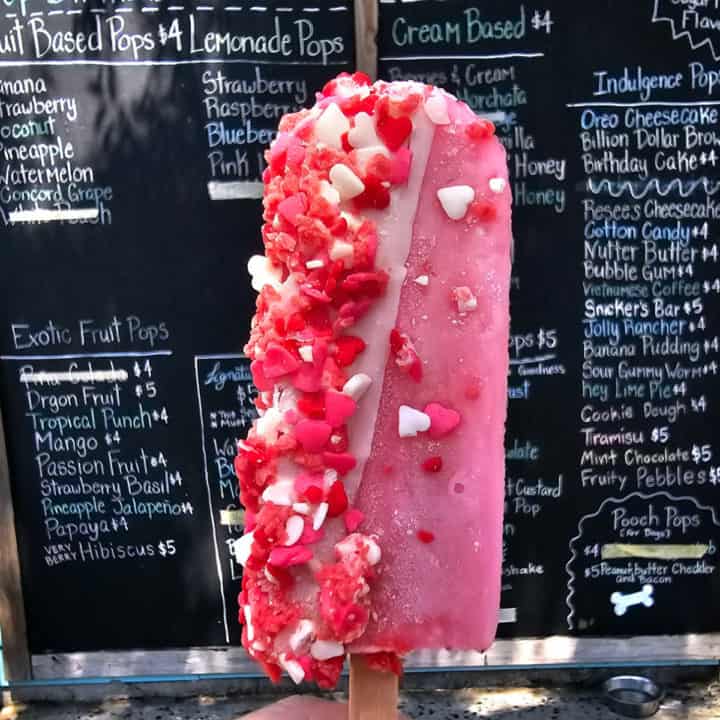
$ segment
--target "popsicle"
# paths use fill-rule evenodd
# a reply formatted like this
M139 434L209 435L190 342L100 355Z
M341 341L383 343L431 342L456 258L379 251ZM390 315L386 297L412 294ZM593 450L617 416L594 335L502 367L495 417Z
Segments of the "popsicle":
M494 639L499 606L509 325L510 199L505 153L491 125L445 91L415 82L374 83L359 72L329 81L311 109L284 116L266 157L263 237L266 254L249 260L252 283L259 294L246 354L250 357L260 416L239 446L236 466L247 529L233 549L244 570L239 603L243 645L275 681L285 670L295 682L312 681L325 688L335 686L347 653L365 653L369 666L399 672L403 655L419 648L486 649Z

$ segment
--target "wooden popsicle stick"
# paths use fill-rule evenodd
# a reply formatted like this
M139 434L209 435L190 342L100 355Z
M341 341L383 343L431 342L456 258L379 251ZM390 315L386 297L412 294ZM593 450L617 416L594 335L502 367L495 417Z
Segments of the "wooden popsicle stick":
M398 690L398 678L393 672L386 672L370 669L362 655L350 655L349 713L349 720L397 720Z

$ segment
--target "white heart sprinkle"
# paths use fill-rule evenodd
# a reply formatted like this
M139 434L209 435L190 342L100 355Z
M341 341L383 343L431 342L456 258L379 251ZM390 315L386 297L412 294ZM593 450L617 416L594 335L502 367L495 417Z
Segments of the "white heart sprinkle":
M426 431L430 428L431 420L428 415L416 409L406 405L400 405L398 415L398 423L400 437L415 437L420 432Z
M251 554L254 537L254 533L252 531L245 534L241 537L235 540L232 546L235 559L240 565L244 567Z
M324 143L337 149L342 149L342 135L350 130L350 122L340 109L336 103L331 103L327 107L316 121L314 128L315 136L319 142Z
M426 275L422 275L415 278L414 282L419 285L424 286L428 286L429 284L429 277Z
M317 509L314 514L313 519L313 530L318 531L322 526L326 519L329 508L329 503L323 502L319 504Z
M340 203L340 196L336 189L326 180L322 180L320 183L320 195L327 201L332 205L336 205Z
M335 641L321 640L317 640L312 644L310 652L313 658L317 660L327 660L331 658L340 656L345 654L344 646L340 643Z
M347 165L338 163L332 166L329 173L330 182L339 194L342 200L351 199L361 194L365 188L364 184Z
M359 148L381 144L380 140L376 132L373 118L368 114L364 112L359 112L354 119L354 126L348 132L348 142L354 148Z
M305 362L312 362L313 360L312 346L307 345L298 347L298 353Z
M253 255L249 260L247 264L247 268L252 279L251 286L259 293L264 285L268 284L277 289L281 286L282 269L273 265L268 257L261 255Z
M489 187L492 192L498 194L502 193L506 186L506 182L504 178L498 177L492 177L488 183Z
M295 629L288 640L289 645L295 654L299 654L299 651L303 649L314 633L315 628L313 622L308 619L301 619L298 623Z
M343 393L357 401L362 397L372 384L372 378L368 375L364 373L357 373L349 378L343 386Z
M287 546L291 546L298 542L304 531L304 519L298 515L292 515L287 521L285 526L287 537L285 544Z
M468 207L474 199L475 194L473 188L467 185L458 185L441 188L437 192L437 197L448 217L454 220L462 219L465 215Z
M450 122L447 106L447 101L441 93L437 92L433 92L424 102L424 109L428 117L434 124L441 125L448 125Z

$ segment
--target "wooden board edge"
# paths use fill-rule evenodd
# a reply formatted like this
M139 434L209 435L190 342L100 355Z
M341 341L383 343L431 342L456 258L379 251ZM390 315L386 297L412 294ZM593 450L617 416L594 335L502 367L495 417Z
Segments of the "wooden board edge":
M356 69L366 73L373 81L377 78L378 67L377 38L379 13L377 0L354 0L355 35L356 57Z
M485 653L438 651L420 651L409 656L406 663L407 671L417 670L482 667L490 670L535 667L539 670L548 665L599 664L682 664L688 662L715 664L720 656L720 634L699 634L679 636L657 636L618 638L576 638L560 636L535 639L499 640ZM32 656L33 676L37 679L57 679L61 678L177 676L209 674L258 674L258 669L241 648L190 648L181 650L95 652L37 655Z
M31 679L31 661L27 640L26 621L16 534L7 454L1 408L0 409L0 627L2 631L2 652L6 679L11 682Z

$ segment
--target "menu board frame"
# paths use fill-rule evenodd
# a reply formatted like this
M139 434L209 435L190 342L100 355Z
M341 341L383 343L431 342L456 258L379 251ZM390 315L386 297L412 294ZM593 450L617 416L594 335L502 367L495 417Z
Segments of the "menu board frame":
M31 655L29 650L7 456L0 414L0 626L2 630L2 650L7 680L10 684L61 679L74 680L93 677L117 677L125 679L152 676L209 676L208 669L212 667L212 678L228 680L242 676L259 675L257 668L239 647L207 648L187 648L170 650L104 651ZM540 667L565 668L578 665L599 667L607 664L624 665L705 665L715 663L720 655L720 633L699 634L577 638L563 635L497 641L486 653L427 651L415 653L408 658L407 668L447 670L453 667L464 670L510 668L519 670ZM354 0L356 56L357 67L372 76L376 76L377 52L375 41L378 25L379 5L376 0Z

